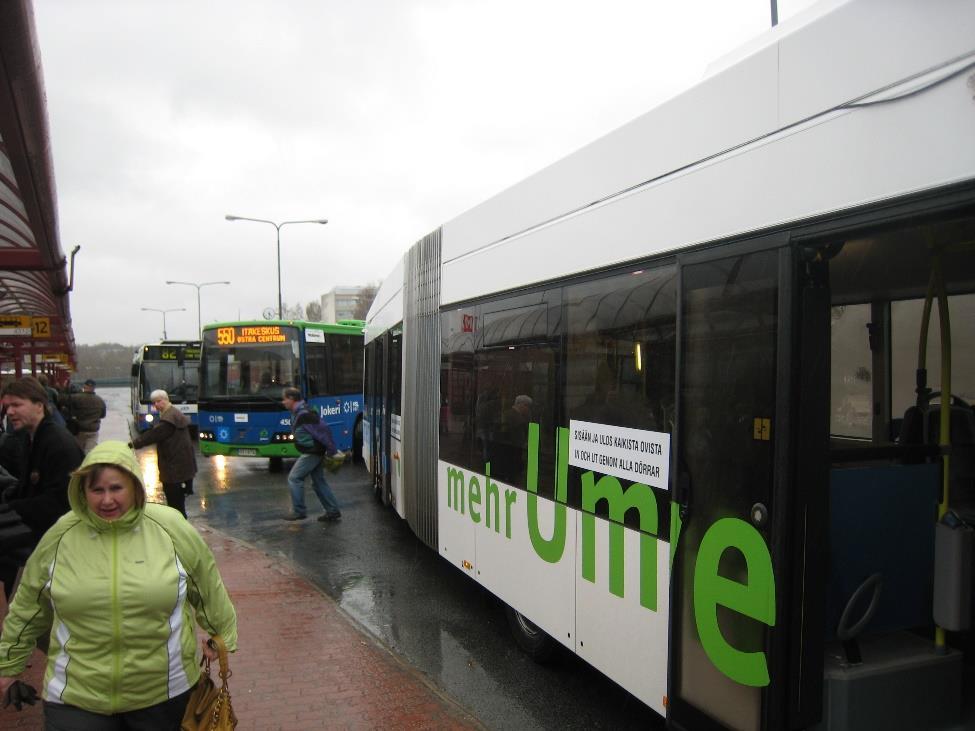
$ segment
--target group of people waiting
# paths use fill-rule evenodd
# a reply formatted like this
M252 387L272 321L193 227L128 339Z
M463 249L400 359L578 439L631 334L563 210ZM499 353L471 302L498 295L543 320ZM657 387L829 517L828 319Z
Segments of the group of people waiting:
M161 416L158 426L129 443L108 440L86 448L55 415L65 416L46 386L31 376L8 382L0 392L5 426L0 442L0 463L8 474L0 500L0 527L14 513L30 531L17 531L19 545L0 545L0 569L9 606L0 637L0 692L4 705L36 702L37 691L19 679L36 645L47 648L47 664L40 696L44 704L45 730L66 729L178 729L190 694L200 676L194 620L211 637L219 635L231 652L236 649L236 615L209 548L185 517L184 492L191 491L196 462L184 416L170 404L165 391L151 394ZM180 508L150 503L133 447L157 444L159 470L167 500ZM204 638L200 651L212 660L217 653ZM184 466L187 457L192 463L192 473Z
M81 386L71 383L61 390L50 384L45 374L39 374L36 379L47 393L51 416L55 422L65 427L74 435L76 440L86 454L96 445L101 421L107 415L107 407L102 398L95 393L96 382L92 379L86 379Z

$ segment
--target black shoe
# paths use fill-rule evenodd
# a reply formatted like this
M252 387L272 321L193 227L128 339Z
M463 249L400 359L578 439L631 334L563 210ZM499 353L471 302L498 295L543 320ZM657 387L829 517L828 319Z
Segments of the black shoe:
M339 512L335 513L326 513L318 517L318 522L331 522L340 521L342 518L342 514Z
M303 514L297 514L291 513L284 516L283 515L283 519L287 521L295 521L307 519L307 515Z

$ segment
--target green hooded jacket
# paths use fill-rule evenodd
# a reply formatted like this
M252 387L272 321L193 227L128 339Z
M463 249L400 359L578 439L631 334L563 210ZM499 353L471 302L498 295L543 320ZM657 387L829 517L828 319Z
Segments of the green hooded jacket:
M237 649L236 615L209 548L191 524L172 508L147 502L136 457L125 443L108 441L94 447L70 481L68 495L71 508L43 537L27 562L20 585L11 604L0 639L0 677L22 673L39 637L48 632L50 637L42 697L45 701L72 705L95 713L110 714L145 708L181 694L196 684L200 673L194 619L209 635L221 635L230 651ZM89 510L83 485L86 467L108 463L136 477L136 505L115 521L106 521Z

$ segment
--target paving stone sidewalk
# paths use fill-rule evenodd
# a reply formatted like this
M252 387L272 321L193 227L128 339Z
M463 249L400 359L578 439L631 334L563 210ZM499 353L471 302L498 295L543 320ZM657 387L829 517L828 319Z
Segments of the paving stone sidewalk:
M418 672L401 662L350 621L327 596L281 561L212 529L197 526L211 548L238 613L239 649L231 658L230 688L241 731L329 729L483 729L479 722L435 689ZM18 713L10 709L0 711L0 728L42 730L43 724L40 705ZM28 676L31 683L40 688L44 657L36 651ZM0 617L7 611L0 597Z

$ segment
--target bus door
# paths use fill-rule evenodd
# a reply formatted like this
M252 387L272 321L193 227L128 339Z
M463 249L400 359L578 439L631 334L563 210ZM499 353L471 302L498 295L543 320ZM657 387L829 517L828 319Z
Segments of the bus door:
M373 349L373 355L371 372L372 382L368 387L372 395L372 406L370 415L371 425L369 438L370 442L371 468L376 499L381 499L384 490L385 474L385 468L380 446L383 440L385 418L384 413L385 395L384 390L384 376L385 368L384 343L386 335L375 339L371 345Z
M401 516L405 518L405 506L402 494L402 466L401 462L402 444L401 428L402 400L402 330L398 327L391 330L387 335L385 384L384 393L386 397L384 412L382 446L386 473L384 479L385 490L383 497L384 503L393 505Z
M676 545L671 582L671 625L668 718L671 727L690 730L729 729L756 731L786 728L786 679L778 671L784 656L783 572L787 565L783 541L789 532L786 501L775 497L781 494L788 441L790 363L791 313L789 275L792 257L783 234L744 244L681 257L678 380L678 437L674 452L676 480L671 525L672 545Z

